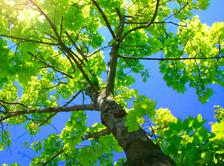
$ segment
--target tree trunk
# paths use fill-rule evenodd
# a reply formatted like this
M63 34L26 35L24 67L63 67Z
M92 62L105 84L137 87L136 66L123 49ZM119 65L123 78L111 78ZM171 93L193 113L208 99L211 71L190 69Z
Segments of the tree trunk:
M126 113L124 109L116 102L112 96L106 96L105 93L98 95L95 93L87 93L97 105L97 107L101 112L101 119L103 124L111 131L118 142L125 152L127 160L127 165L130 166L174 166L175 164L173 160L168 156L167 156L161 151L160 147L152 142L144 130L140 128L139 130L132 132L128 132L127 128L125 125L125 119ZM96 100L97 97L97 102Z

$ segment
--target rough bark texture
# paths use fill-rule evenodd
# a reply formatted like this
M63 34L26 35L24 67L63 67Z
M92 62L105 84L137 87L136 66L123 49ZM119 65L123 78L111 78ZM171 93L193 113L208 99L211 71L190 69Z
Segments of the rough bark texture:
M124 109L115 101L112 95L106 96L106 91L97 96L93 96L97 93L91 93L91 91L87 91L91 98L97 98L96 105L97 103L97 107L101 112L101 119L103 124L111 131L118 142L125 152L127 159L127 165L130 166L174 166L175 164L173 160L164 154L159 147L151 141L144 130L140 128L140 129L134 132L129 132L125 126L125 119L126 113Z

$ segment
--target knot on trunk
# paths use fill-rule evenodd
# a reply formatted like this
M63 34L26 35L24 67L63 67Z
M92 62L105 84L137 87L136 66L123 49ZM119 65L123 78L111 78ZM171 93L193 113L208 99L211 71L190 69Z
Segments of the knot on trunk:
M97 106L101 112L101 119L103 124L108 127L108 129L112 131L113 132L115 132L117 121L121 119L120 118L124 117L126 114L125 110L115 101L112 95L106 95L105 91L104 90L98 98L97 101Z

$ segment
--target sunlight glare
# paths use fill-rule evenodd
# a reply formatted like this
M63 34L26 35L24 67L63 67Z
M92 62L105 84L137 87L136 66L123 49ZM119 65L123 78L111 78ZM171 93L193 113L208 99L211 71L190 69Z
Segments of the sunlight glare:
M31 20L35 18L39 15L39 13L31 8L28 8L28 9L20 11L19 12L19 13L18 17L17 17L19 21Z
M15 6L16 4L16 0L4 0L7 5L11 6Z

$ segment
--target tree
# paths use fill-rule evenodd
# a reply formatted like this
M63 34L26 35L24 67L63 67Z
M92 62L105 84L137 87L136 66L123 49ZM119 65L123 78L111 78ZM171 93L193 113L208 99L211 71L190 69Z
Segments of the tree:
M216 83L224 86L223 55L224 23L220 22L214 24L210 27L201 23L197 16L192 16L192 10L206 9L208 5L208 0L149 0L129 1L113 0L109 1L101 0L19 0L0 1L1 11L0 47L1 51L0 58L1 63L0 70L0 121L2 125L0 145L2 151L10 145L10 133L4 129L4 125L23 125L34 136L42 126L49 125L52 119L60 112L71 112L71 116L60 134L51 134L46 140L33 142L32 149L41 154L32 160L31 165L56 165L60 161L65 161L66 165L93 165L99 163L103 165L112 165L112 159L113 151L125 151L126 159L118 160L117 165L179 165L220 165L224 163L223 118L223 108L215 106L217 122L212 125L212 132L203 126L205 120L199 115L195 118L190 117L182 121L173 116L168 109L162 109L155 110L155 102L142 95L138 94L137 90L129 88L135 81L134 74L140 74L145 83L149 77L148 72L142 61L149 61L156 60L160 62L160 70L167 85L178 91L183 93L188 86L196 89L199 99L202 103L206 102L213 92L209 85ZM101 122L90 126L86 126L86 111L100 111ZM81 95L88 99L81 101L76 98ZM89 140L88 145L81 147L84 140ZM154 57L159 52L163 53L162 57ZM103 36L102 30L108 30L107 35ZM127 74L127 70L131 70L131 74ZM171 26L177 30L170 30Z

